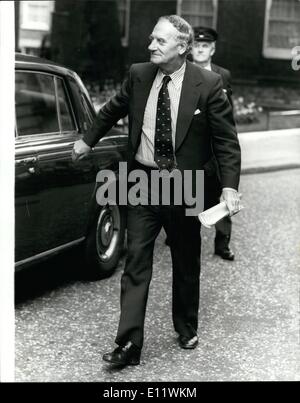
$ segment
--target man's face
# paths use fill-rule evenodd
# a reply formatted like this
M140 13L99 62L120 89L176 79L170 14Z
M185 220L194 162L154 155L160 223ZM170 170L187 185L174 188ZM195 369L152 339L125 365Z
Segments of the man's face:
M192 52L194 62L199 63L204 63L209 62L215 51L215 42L211 42L201 41L199 42L195 41L193 45Z
M178 32L176 28L167 20L161 20L156 24L150 37L150 44L148 48L150 52L150 58L151 62L161 67L171 67L181 62L181 56L184 53L186 48L184 44L180 43L177 38Z

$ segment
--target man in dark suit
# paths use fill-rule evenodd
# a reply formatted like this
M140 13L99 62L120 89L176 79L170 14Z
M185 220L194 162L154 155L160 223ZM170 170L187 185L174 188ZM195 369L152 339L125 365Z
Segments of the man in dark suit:
M240 172L240 149L235 129L231 106L223 92L220 75L199 68L186 60L193 42L193 32L191 26L182 18L175 15L160 17L150 36L150 62L131 65L129 73L120 90L99 112L90 132L74 144L73 153L74 160L83 158L117 121L129 114L128 159L129 169L141 169L149 178L154 171L161 171L172 176L175 167L181 172L202 170L205 164L212 157L212 146L219 165L223 196L232 215L239 210L238 188ZM163 226L170 240L173 270L172 299L172 314L174 327L179 336L178 340L180 348L193 349L198 345L197 329L198 325L200 263L201 240L200 235L200 223L197 216L186 216L186 204L174 205L153 204L132 206L129 201L127 210L127 259L121 281L121 313L116 340L117 348L103 355L103 359L108 362L121 365L139 365L144 335L144 323L149 286L151 280L154 242Z
M192 51L193 61L198 66L208 70L214 71L222 77L223 90L232 106L232 99L231 76L230 71L224 68L212 63L212 57L215 52L218 35L214 29L206 27L194 27L194 42ZM218 165L214 155L213 158L208 162L204 168L205 172L205 210L219 203L222 191L218 169ZM216 231L215 242L215 254L220 256L224 259L229 260L234 260L234 254L229 246L231 236L232 221L229 215L218 222L215 226Z

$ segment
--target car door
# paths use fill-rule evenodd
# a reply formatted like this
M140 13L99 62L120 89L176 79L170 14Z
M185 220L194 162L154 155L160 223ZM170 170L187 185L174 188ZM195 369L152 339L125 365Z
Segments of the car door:
M16 138L15 163L15 258L16 262L21 261L37 254L40 250L37 240L39 239L38 233L39 229L40 205L40 195L36 170L37 157L33 146L30 139L26 142Z
M51 128L43 119L43 115L48 113L51 115L50 101L51 91L47 87L47 81L44 81L44 93L40 92L40 87L35 76L23 71L16 71L15 78L15 97L16 119L15 162L15 258L17 267L44 251L43 243L43 239L40 235L43 213L41 207L41 198L43 187L39 173L38 165L37 146L44 140Z
M21 70L16 72L16 114L17 120L16 205L16 260L35 259L81 242L85 237L91 207L96 201L93 195L98 170L105 168L117 169L119 160L124 159L124 146L120 148L117 142L119 135L112 131L97 145L89 157L77 163L72 163L71 152L74 142L83 136L92 124L94 112L81 83L76 81L72 75L68 76L56 74L57 68L54 73L39 71Z
M86 233L91 205L96 203L93 197L97 174L99 167L108 166L116 159L116 146L112 140L103 141L101 147L95 147L95 151L82 161L76 163L72 161L71 154L74 142L80 138L92 123L92 119L82 109L84 105L75 105L74 96L66 76L53 75L47 74L48 78L53 81L54 95L56 101L57 131L45 138L36 148L39 175L43 188L41 194L41 209L43 214L40 219L41 225L40 231L43 242L44 250L52 251L71 246L84 240Z
M74 166L71 160L71 151L74 142L78 137L76 121L66 97L62 78L45 72L24 70L16 72L16 109L17 129L16 152L16 261L23 263L24 259L34 259L39 257L43 254L52 253L54 249L62 247L68 242L77 241L83 236L87 218L88 204L93 190L95 174L91 173L91 161L87 160L79 167Z
M93 192L95 181L95 175L91 158L87 158L80 165L72 163L71 154L74 142L79 139L79 128L76 116L63 77L48 74L53 83L54 95L56 105L57 131L52 135L47 136L37 148L37 164L43 188L41 196L41 208L43 212L41 231L41 235L44 240L44 249L50 251L59 248L66 247L83 240L88 217L89 205Z

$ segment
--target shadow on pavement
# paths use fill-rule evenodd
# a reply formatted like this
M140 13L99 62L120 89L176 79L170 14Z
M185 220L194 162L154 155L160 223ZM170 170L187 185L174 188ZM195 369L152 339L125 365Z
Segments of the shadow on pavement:
M15 303L17 304L25 301L29 299L33 299L59 287L76 282L77 281L83 280L83 272L84 264L81 249L78 248L71 251L65 252L48 260L23 270L15 274Z
M50 291L54 290L59 287L63 287L78 282L90 282L99 281L99 278L86 270L84 258L84 253L81 247L76 247L78 248L60 254L50 259L16 273L15 274L15 304L21 303L41 296ZM119 266L123 261L126 256L126 246L124 246L119 262Z

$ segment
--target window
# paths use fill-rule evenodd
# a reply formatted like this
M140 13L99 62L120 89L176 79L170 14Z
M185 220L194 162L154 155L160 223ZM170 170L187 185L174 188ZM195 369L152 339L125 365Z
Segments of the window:
M71 92L73 96L73 101L76 107L76 112L77 122L80 128L79 130L83 133L87 132L90 128L94 119L95 113L91 108L88 100L86 94L84 94L84 87L81 87L82 83L81 79L77 76L78 83L73 77L69 77L68 82L71 88Z
M17 130L18 136L51 133L60 133L63 131L75 130L74 123L68 105L65 91L62 80L55 77L49 74L25 72L16 72L15 95ZM57 85L57 97L55 89ZM57 79L57 84L54 83Z
M34 134L58 132L59 130L58 117L56 109L56 103L54 81L52 75L27 73L23 72L17 73L16 74L16 92L15 96L16 108L17 130L19 136Z
M93 117L92 113L91 108L86 98L85 94L81 94L81 101L85 117L86 129L87 131L92 125L93 121Z
M64 86L63 80L56 77L57 83L58 102L59 106L60 126L60 131L64 132L67 131L74 131L75 129L74 123L72 117L68 102L67 101L66 92Z
M264 36L263 55L268 58L291 59L292 55L291 51L295 46L300 45L300 0L267 0L265 16L265 27Z
M23 29L42 30L46 31L50 30L51 22L51 14L54 8L54 1L24 1L20 2L21 28Z
M185 19L194 27L199 26L203 26L216 28L217 18L217 0L177 0L177 14L181 16Z
M118 0L117 3L119 19L119 24L121 33L121 37L122 45L124 47L128 46L129 40L129 33L130 13L130 0Z

